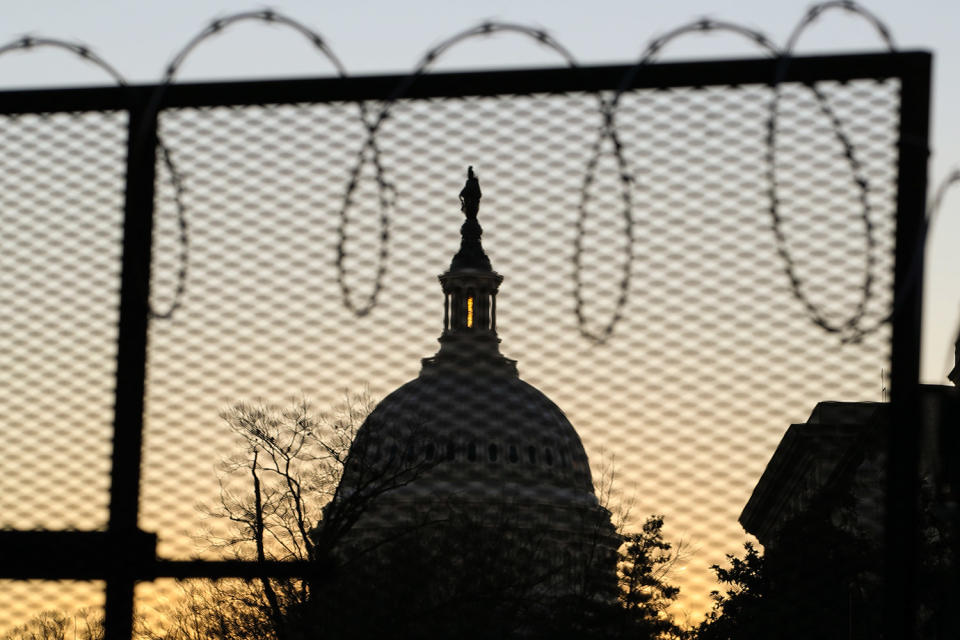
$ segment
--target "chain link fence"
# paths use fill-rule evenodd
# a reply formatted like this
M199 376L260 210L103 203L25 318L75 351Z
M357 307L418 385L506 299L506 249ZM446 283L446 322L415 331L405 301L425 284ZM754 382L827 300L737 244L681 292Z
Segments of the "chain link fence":
M94 619L106 600L108 631L133 610L135 634L161 633L193 600L269 598L270 582L171 581L326 572L302 543L322 528L323 508L337 483L316 476L324 456L297 459L308 496L301 502L273 504L274 540L258 550L251 512L250 431L237 430L234 407L307 407L317 432L354 420L421 371L447 321L439 281L460 244L459 194L466 166L474 165L482 186L483 247L503 281L495 300L501 353L517 362L520 376L555 403L580 435L600 497L617 517L631 504L635 531L648 514L663 514L665 538L686 543L669 579L681 589L669 612L692 623L710 610L713 570L748 539L738 520L789 425L804 423L823 401L881 402L893 375L894 425L915 409L919 284L916 234L923 217L928 55L900 54L669 64L391 77L7 93L0 122L3 235L0 331L6 344L0 411L6 444L0 468L0 517L12 549L26 550L4 577L54 579L46 582L1 581L0 630L22 625L58 600ZM885 526L883 508L869 516L878 554L907 538L916 525L908 508L901 533ZM507 423L502 441L478 442L487 466L521 464ZM915 452L898 445L894 433L892 487L909 495ZM25 530L102 531L87 544L64 533L49 544ZM892 601L911 584L874 568ZM305 508L306 536L288 530L291 504ZM136 527L156 535L156 560L141 549ZM834 421L857 422L857 411Z

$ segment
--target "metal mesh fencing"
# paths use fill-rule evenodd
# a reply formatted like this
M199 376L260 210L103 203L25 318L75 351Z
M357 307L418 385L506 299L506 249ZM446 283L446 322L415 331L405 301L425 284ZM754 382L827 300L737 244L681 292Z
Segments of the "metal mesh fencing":
M401 402L393 391L422 374L454 309L438 283L461 243L460 193L468 164L480 175L482 244L502 282L496 295L495 328L503 355L516 361L520 377L552 401L582 441L598 496L624 534L639 529L649 514L663 515L663 535L681 548L668 579L681 589L665 610L692 625L709 611L716 578L710 567L741 551L747 537L738 519L763 477L799 504L825 486L858 487L885 482L884 438L863 411L888 400L894 284L903 81L878 55L869 66L842 58L794 62L790 70L752 60L712 66L653 65L642 70L605 119L621 70L570 71L554 88L531 72L427 77L388 104L375 86L308 99L301 85L242 85L251 99L216 98L217 87L167 87L161 95L157 130L165 151L156 161L150 306L169 315L149 322L139 527L158 535L157 564L134 578L235 575L183 569L192 560L320 561L321 574L339 557L314 550L344 493L337 485L350 468L337 463L372 408ZM124 183L124 111L3 116L3 331L10 349L0 410L6 441L0 485L4 529L102 529L106 526ZM429 479L445 464L459 467L449 495L466 495L482 484L500 498L466 500L465 522L509 503L522 484L551 543L569 534L556 489L577 468L577 454L550 435L558 416L536 396L496 391L491 402L440 406L422 428L431 434L410 446ZM160 581L137 586L135 633L168 633L196 603L255 602L261 619L243 618L248 634L262 633L279 598L289 616L317 629L308 594L327 593L325 583ZM788 427L805 423L837 426L839 438L800 453L813 461L774 478ZM884 543L883 491L874 499L852 492L869 507L844 509L881 556ZM43 608L17 594L0 613L0 627L19 625ZM781 505L752 513L766 528L790 510ZM536 555L508 538L494 547L512 558ZM390 504L399 521L430 497ZM555 579L530 588L539 597L565 587ZM369 124L386 103L389 114L371 137ZM541 487L523 467L553 473ZM277 439L309 441L293 455ZM468 562L472 548L466 542L450 551ZM3 583L12 594L27 593L30 583ZM430 393L460 397L447 381ZM533 575L547 564L537 558L522 574ZM468 327L481 317L470 296ZM416 562L401 573L417 583ZM771 69L786 78L775 88Z
M5 604L4 625L3 629L4 637L19 638L92 638L103 637L104 582L57 581L34 581L18 582L3 580L0 584L0 597Z
M3 314L0 320L5 349L4 391L1 400L6 444L0 506L5 526L24 528L101 528L106 527L119 282L126 116L123 112L29 114L3 119L2 251L0 263Z
M789 288L770 228L764 173L764 110L769 87L637 92L624 98L617 117L628 163L638 171L632 186L635 262L627 265L621 182L611 153L601 159L583 231L583 303L588 328L597 332L614 313L625 269L631 269L628 299L614 334L601 346L579 336L574 310L572 257L584 171L600 124L595 95L578 95L452 99L398 104L379 138L381 161L397 197L391 213L390 256L376 307L359 319L342 302L335 260L342 199L356 151L348 142L364 138L355 104L170 111L161 120L162 131L183 175L191 227L190 276L182 307L173 321L152 324L146 435L143 526L161 535L161 554L182 558L197 552L186 523L198 523L195 505L218 500L213 466L231 451L231 434L218 415L234 403L259 401L284 407L304 396L320 411L338 404L345 394L367 391L377 400L419 374L420 359L435 353L444 304L436 279L457 249L460 221L456 197L469 162L482 172L484 243L495 269L505 277L498 299L498 327L504 354L517 360L521 376L542 390L566 412L599 466L604 451L612 455L646 511L677 511L670 524L707 547L738 533L738 510L787 424L803 421L820 399L880 399L882 370L889 367L887 330L847 346L812 324ZM861 297L866 246L859 208L830 125L810 123L785 155L785 232L810 295L836 317L851 314ZM868 145L857 145L879 187L871 193L878 243L873 319L890 309L896 83L833 85L832 100L871 111ZM343 278L357 307L374 289L381 243L377 184L368 164L347 219ZM156 281L177 274L175 212L161 195ZM802 87L786 96L798 121L812 110ZM155 287L154 302L164 300L164 289ZM813 157L821 144L830 160Z

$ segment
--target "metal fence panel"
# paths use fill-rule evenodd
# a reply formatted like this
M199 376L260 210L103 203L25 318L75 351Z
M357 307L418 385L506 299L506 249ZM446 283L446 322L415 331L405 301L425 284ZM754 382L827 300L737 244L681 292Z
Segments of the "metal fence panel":
M517 361L521 377L556 402L580 435L597 482L617 469L610 507L634 500L635 528L646 514L664 514L668 538L688 540L697 551L682 562L681 595L673 610L696 618L709 608L711 569L745 540L738 517L789 425L805 422L820 401L884 401L884 376L892 371L895 407L889 496L909 497L918 460L907 425L917 376L919 275L913 256L924 203L925 172L903 164L925 149L926 120L925 54L652 65L640 68L607 120L604 112L628 67L428 75L407 86L399 77L8 94L3 119L4 303L13 360L2 399L6 432L18 434L3 462L6 529L105 528L111 376L120 362L110 528L121 562L105 564L106 598L108 626L128 619L134 581L168 577L248 575L257 565L203 563L235 557L253 561L258 550L237 540L236 519L250 521L249 443L227 424L236 403L286 407L307 401L323 430L342 418L345 397L361 412L419 373L420 359L434 354L444 319L444 296L436 279L458 248L463 170L473 164L481 178L483 242L495 270L505 277L495 307L502 352ZM164 581L138 587L139 620L165 621L163 606L185 602L183 588ZM904 506L900 530L875 521L877 551L908 548L916 517ZM302 478L310 478L305 521L316 527L331 489L300 459ZM521 464L509 424L496 441L479 443L489 465ZM266 554L277 560L310 560L303 547L287 548L278 534ZM132 109L126 203L122 200L124 109ZM892 602L910 590L910 565L885 581ZM158 535L157 563L146 560L151 538L122 543L137 527ZM123 298L118 288L123 207L127 213ZM3 614L12 623L36 611L26 604ZM368 130L385 104L389 113L371 138ZM152 108L156 108L161 153L155 154ZM144 421L141 470L139 416L141 383ZM147 263L151 307L157 317L146 323ZM9 577L29 577L27 557Z

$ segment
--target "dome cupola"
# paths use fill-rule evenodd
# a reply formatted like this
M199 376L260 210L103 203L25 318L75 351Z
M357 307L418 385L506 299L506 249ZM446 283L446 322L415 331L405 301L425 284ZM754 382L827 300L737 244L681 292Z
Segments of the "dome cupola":
M440 339L441 349L434 357L423 359L423 373L429 374L438 370L484 369L488 373L517 376L516 363L502 356L499 351L499 340L496 330L496 296L503 277L494 271L481 243L482 229L477 219L482 194L473 167L468 167L466 186L460 191L461 210L466 218L461 227L461 242L459 250L452 259L449 270L439 277L444 296L443 330Z

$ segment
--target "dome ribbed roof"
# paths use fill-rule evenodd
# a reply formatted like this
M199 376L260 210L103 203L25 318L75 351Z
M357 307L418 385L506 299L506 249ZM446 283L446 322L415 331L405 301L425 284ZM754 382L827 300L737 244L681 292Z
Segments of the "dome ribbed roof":
M597 505L587 458L578 434L560 409L544 394L515 375L477 374L447 370L436 372L427 371L390 394L373 410L358 433L351 453L379 465L401 456L424 463L424 472L400 492L417 498L455 495L469 502L497 497L513 502L551 503L559 506L580 507ZM347 465L344 482L350 485L351 464Z

